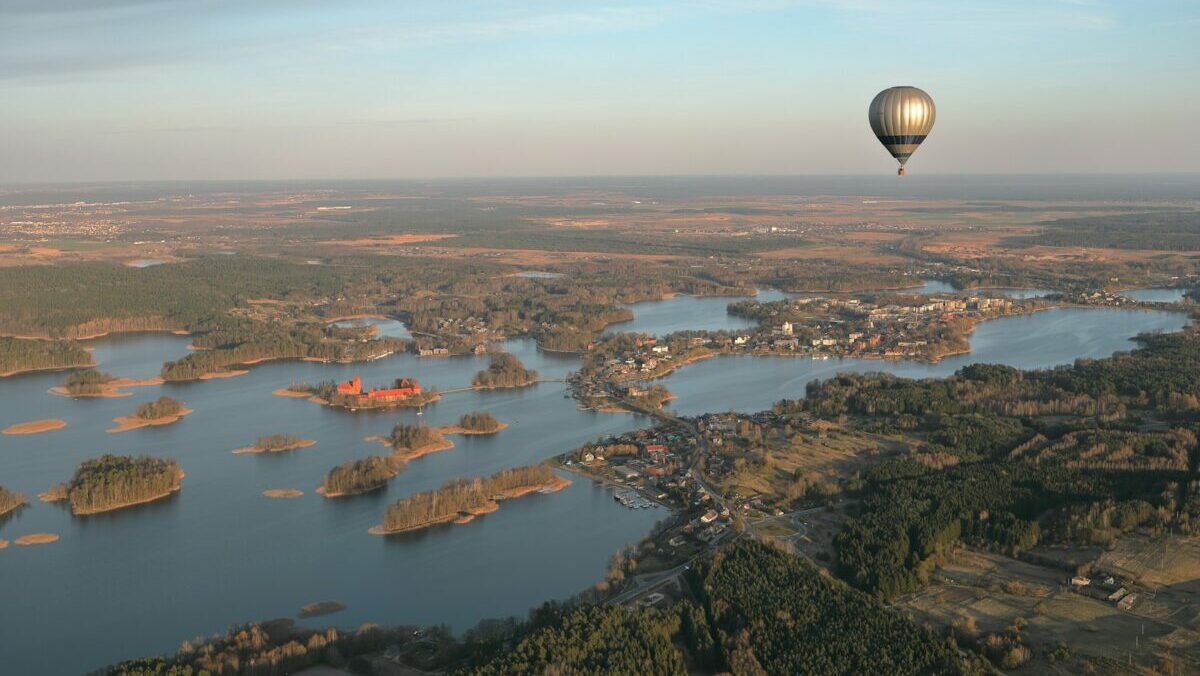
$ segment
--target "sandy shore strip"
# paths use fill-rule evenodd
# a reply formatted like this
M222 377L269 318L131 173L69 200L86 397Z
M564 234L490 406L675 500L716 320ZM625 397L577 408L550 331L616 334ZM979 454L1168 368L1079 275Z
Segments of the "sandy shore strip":
M149 420L140 418L136 416L121 416L113 418L113 422L117 423L118 427L112 428L107 430L108 433L119 433L150 426L160 426L170 424L176 422L183 417L194 412L192 409L184 409L177 414Z
M292 489L270 489L263 491L262 495L269 498L286 499L291 499L301 497L304 495L303 491Z
M311 392L307 391L297 391L284 388L280 388L272 391L272 395L291 398L309 398L313 396Z
M165 381L159 377L145 379L118 378L112 381L100 385L100 391L96 393L72 393L62 386L56 386L47 390L52 394L73 398L120 398L132 396L132 393L123 391L124 389L134 387L146 387L162 385Z
M64 420L58 419L46 419L14 424L4 429L1 433L5 435L25 435L38 434L64 428L68 425Z
M239 369L236 370L226 370L206 373L198 377L199 380L208 380L228 378L249 374L249 370Z
M59 536L54 534L46 533L36 533L19 537L13 542L19 546L27 546L47 544L55 542L59 540Z

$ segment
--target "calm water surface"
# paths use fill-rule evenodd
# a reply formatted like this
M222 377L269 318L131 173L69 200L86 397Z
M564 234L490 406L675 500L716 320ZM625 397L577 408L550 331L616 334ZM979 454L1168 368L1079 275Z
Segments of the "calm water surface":
M1140 301L1147 302L1155 302L1174 303L1183 302L1185 289L1181 288L1146 288L1144 289L1136 289L1123 292L1121 295Z
M524 497L466 525L437 528L403 537L383 538L366 534L390 501L456 477L488 475L500 469L534 463L599 437L650 424L644 417L580 412L561 384L547 383L523 390L450 394L417 417L415 412L346 412L269 394L293 382L345 379L358 373L370 384L410 375L441 389L465 386L488 358L419 359L405 354L359 366L284 362L256 365L247 376L132 390L133 397L78 401L47 394L63 374L33 374L0 380L0 426L54 416L68 421L66 429L25 437L0 437L0 484L31 496L69 478L77 463L105 452L160 455L178 459L186 474L181 493L163 501L105 515L76 519L60 506L36 502L0 528L0 537L10 540L32 532L56 533L63 539L51 545L0 550L0 661L7 673L76 673L132 656L171 651L185 638L216 633L237 622L292 615L309 602L332 599L348 605L343 613L307 621L312 624L444 623L461 630L486 617L520 614L546 600L569 597L602 578L609 554L644 535L665 511L627 509L612 501L610 490L580 479L562 493ZM1127 338L1147 330L1177 330L1187 321L1182 314L1099 309L1050 311L981 324L972 339L973 353L931 365L902 362L725 357L692 364L666 379L680 412L764 409L780 398L802 396L806 382L844 370L886 370L908 376L944 375L972 361L1002 362L1028 368L1068 363L1078 357L1099 357L1134 346ZM455 437L456 448L419 459L379 494L331 502L312 493L327 469L346 460L386 452L364 437L386 433L398 421L448 424L472 410L488 410L511 426L493 437ZM149 377L165 361L187 354L188 337L159 333L91 341L99 367L118 376ZM741 328L748 325L724 312L730 298L681 298L635 305L636 319L618 328L662 334L686 328ZM110 420L161 394L178 397L196 412L173 425L109 435ZM234 456L230 450L279 431L317 440L315 447L273 456ZM549 378L561 377L578 366L572 356L539 352L530 341L511 341L505 347ZM269 488L297 488L306 494L295 500L271 500L260 495ZM386 335L404 335L398 322L378 321ZM783 294L763 293L760 300L782 299Z

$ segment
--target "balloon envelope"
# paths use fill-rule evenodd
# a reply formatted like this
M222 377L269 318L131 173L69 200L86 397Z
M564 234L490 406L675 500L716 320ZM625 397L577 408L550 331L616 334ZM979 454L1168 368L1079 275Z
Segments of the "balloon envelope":
M921 89L909 86L900 86L887 89L877 94L870 104L868 117L872 130L883 145L900 164L902 175L904 165L931 131L935 120L935 107L932 98Z

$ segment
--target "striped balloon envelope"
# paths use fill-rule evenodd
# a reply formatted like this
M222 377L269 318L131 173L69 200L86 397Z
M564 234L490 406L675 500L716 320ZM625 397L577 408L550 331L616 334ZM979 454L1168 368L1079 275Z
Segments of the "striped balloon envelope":
M870 105L868 117L873 132L888 151L900 164L898 175L904 175L907 161L932 130L936 114L934 102L928 94L919 88L908 86L897 86L884 90L875 96Z

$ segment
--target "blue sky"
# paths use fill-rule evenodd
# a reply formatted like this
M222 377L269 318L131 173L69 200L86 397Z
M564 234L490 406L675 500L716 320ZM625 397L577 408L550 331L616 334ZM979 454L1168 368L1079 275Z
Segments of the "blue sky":
M0 182L116 179L309 178L633 174L872 174L895 171L893 162L868 132L865 108L877 90L900 83L924 87L939 105L933 134L909 165L912 172L948 173L1200 171L1200 137L1192 131L1200 106L1200 2L1156 0L806 0L546 0L527 2L452 0L0 0Z

